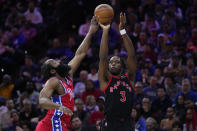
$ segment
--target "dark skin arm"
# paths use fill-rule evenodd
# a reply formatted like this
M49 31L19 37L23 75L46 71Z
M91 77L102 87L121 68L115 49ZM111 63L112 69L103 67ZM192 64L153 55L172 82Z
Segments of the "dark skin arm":
M69 75L72 77L74 73L77 69L79 66L81 62L84 58L85 57L88 50L89 46L91 42L91 39L93 35L98 29L98 22L97 22L98 20L94 15L93 18L92 18L90 27L89 31L86 36L85 38L77 50L74 57L74 58L67 64L71 66L71 71L70 69Z
M58 89L57 88L61 86L58 79L57 78L53 78L49 80L48 80L44 86L44 87L41 91L39 97L39 103L42 108L47 109L58 109L68 115L72 115L73 114L71 110L68 108L64 106L62 106L59 104L52 102L50 98L51 98L54 91Z
M134 50L133 44L131 40L127 34L125 34L120 37L122 37L125 48L128 54L127 63L127 67L128 69L127 74L129 77L131 81L133 81L135 77L136 71L136 63L135 52L135 48ZM120 13L120 19L119 30L121 30L125 28L126 21L126 17L125 13L123 14L124 13Z
M103 30L103 32L101 42L99 54L99 60L100 58L99 64L99 68L98 77L100 85L101 90L104 90L107 85L107 81L109 80L110 75L108 71L108 65L107 61L108 51L108 36L110 25L107 25L105 26L101 24L100 25Z

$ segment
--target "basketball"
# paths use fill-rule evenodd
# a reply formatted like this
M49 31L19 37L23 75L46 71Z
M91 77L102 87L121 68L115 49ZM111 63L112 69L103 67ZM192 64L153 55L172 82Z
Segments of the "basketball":
M107 24L111 23L114 16L114 13L113 9L110 5L106 4L101 4L97 6L94 11L94 15L98 17L99 18L99 22L102 24Z

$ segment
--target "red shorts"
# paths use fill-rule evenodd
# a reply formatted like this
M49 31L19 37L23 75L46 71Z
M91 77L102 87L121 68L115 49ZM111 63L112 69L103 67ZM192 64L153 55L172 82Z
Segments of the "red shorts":
M36 131L67 131L67 127L66 124L60 121L53 121L53 123L51 119L47 119L45 116L45 118L41 120L38 124L36 128Z

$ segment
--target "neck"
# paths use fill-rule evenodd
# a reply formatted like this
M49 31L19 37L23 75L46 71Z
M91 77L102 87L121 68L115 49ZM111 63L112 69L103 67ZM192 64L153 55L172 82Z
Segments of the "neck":
M121 75L121 73L116 75L111 73L111 75L118 77L122 76Z
M159 98L161 99L159 100L164 100L165 98L165 96L163 96Z
M81 131L81 127L77 128L79 129L75 129L75 131Z

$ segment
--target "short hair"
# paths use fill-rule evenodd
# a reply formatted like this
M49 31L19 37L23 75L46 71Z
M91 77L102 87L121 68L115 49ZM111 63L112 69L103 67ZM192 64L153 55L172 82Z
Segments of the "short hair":
M32 102L28 99L27 98L23 100L23 105L26 104L32 104Z
M183 125L179 122L177 121L172 124L172 128L174 128L178 126L179 128L183 129Z
M80 117L76 114L73 114L70 120L71 124L73 122L71 121L75 118L78 118L82 121Z
M44 77L44 79L49 79L47 78L51 77L51 72L50 74L51 69L53 69L52 65L48 63L44 63L41 67L41 72Z
M183 83L184 82L188 82L189 83L189 87L191 87L191 84L189 79L186 78L182 80L182 85Z
M157 90L159 89L163 89L166 93L166 90L164 86L160 84L158 84Z
M155 129L157 126L157 122L154 118L150 117L149 116L146 120L146 122L151 122L154 126Z

